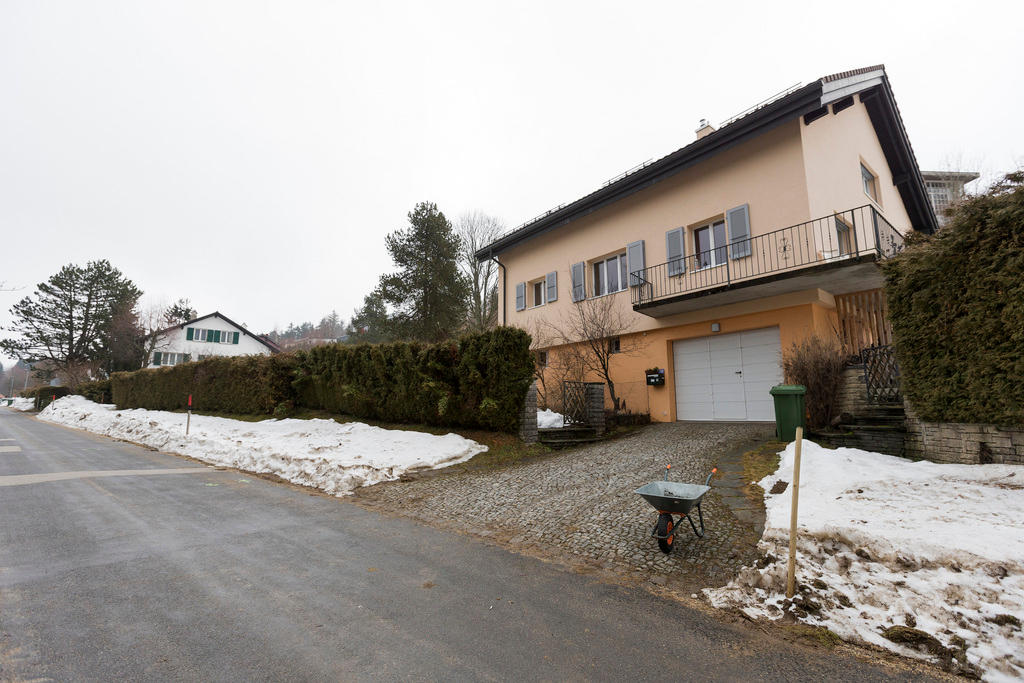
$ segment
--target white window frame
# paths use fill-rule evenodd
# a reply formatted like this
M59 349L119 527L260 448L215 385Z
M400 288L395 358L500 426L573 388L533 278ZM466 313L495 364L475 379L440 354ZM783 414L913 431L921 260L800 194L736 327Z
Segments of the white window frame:
M591 290L594 297L603 296L627 290L629 277L626 251L612 256L593 261L591 265ZM610 290L608 286L608 266L613 263L616 275L616 289ZM602 286L598 287L598 278ZM596 277L599 272L600 278Z
M535 308L546 304L546 279L542 277L542 279L531 282L528 285L530 289L528 296L534 301L526 308ZM540 289L541 298L538 303L537 299L538 286Z
M865 193L875 204L880 204L879 196L878 177L863 161L860 164L862 187ZM870 176L870 185L869 183Z
M692 230L692 236L694 248L694 264L696 272L725 265L728 259L729 238L726 223L724 218L698 226ZM698 251L697 233L703 230L708 230L710 250ZM725 243L719 245L715 237L715 227L721 225ZM707 265L701 265L701 254L710 252L711 257ZM719 261L719 256L723 257Z

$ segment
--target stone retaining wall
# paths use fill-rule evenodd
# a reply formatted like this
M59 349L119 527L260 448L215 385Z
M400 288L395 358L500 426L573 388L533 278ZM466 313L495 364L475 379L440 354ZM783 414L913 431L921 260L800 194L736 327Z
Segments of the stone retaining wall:
M937 462L970 464L989 463L1024 464L1024 426L1006 427L984 424L958 423L932 423L921 420L913 411L910 405L904 402L907 418L907 433L905 443L905 454L910 457L918 457Z
M526 443L532 444L538 441L537 403L538 393L536 380L531 385L528 391L520 414L519 427L519 437Z
M848 366L843 373L838 390L835 415L846 413L856 415L869 411L872 405L868 403L866 382L864 376L864 368L863 364Z

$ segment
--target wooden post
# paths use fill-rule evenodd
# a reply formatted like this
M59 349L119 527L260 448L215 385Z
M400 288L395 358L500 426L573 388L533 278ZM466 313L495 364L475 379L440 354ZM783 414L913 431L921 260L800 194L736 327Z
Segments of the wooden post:
M798 510L798 499L800 480L800 472L802 437L803 428L797 426L795 436L795 454L793 470L793 480L791 486L791 526L790 531L786 597L791 599L795 593L795 568Z

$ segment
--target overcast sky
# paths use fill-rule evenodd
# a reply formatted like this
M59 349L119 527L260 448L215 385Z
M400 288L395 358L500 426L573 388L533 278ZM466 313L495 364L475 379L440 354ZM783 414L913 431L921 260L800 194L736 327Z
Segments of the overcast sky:
M0 294L0 324L7 323L9 306L67 263L107 258L146 291L149 303L189 297L201 314L217 310L259 332L337 311L347 319L389 264L383 236L405 224L406 214L417 201L432 200L451 218L474 208L496 215L512 227L557 204L576 199L627 168L690 143L700 118L716 123L799 81L884 62L918 159L925 169L957 164L994 174L1024 161L1024 79L1021 74L1023 3L962 2L752 3L702 2L385 3L214 1L0 0L0 243L4 248L0 279L20 292Z

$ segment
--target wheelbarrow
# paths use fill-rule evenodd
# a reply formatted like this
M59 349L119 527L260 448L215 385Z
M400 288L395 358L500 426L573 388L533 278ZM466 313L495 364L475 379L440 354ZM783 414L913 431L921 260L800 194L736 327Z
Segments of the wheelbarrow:
M701 506L701 500L710 489L710 480L718 470L714 467L703 485L664 480L652 482L634 490L658 511L659 515L656 525L651 535L657 539L660 550L667 555L672 550L676 527L685 517L698 538L704 538L705 530ZM690 513L696 507L700 528L698 529ZM673 519L675 514L680 516L678 520ZM670 472L670 464L665 471Z

